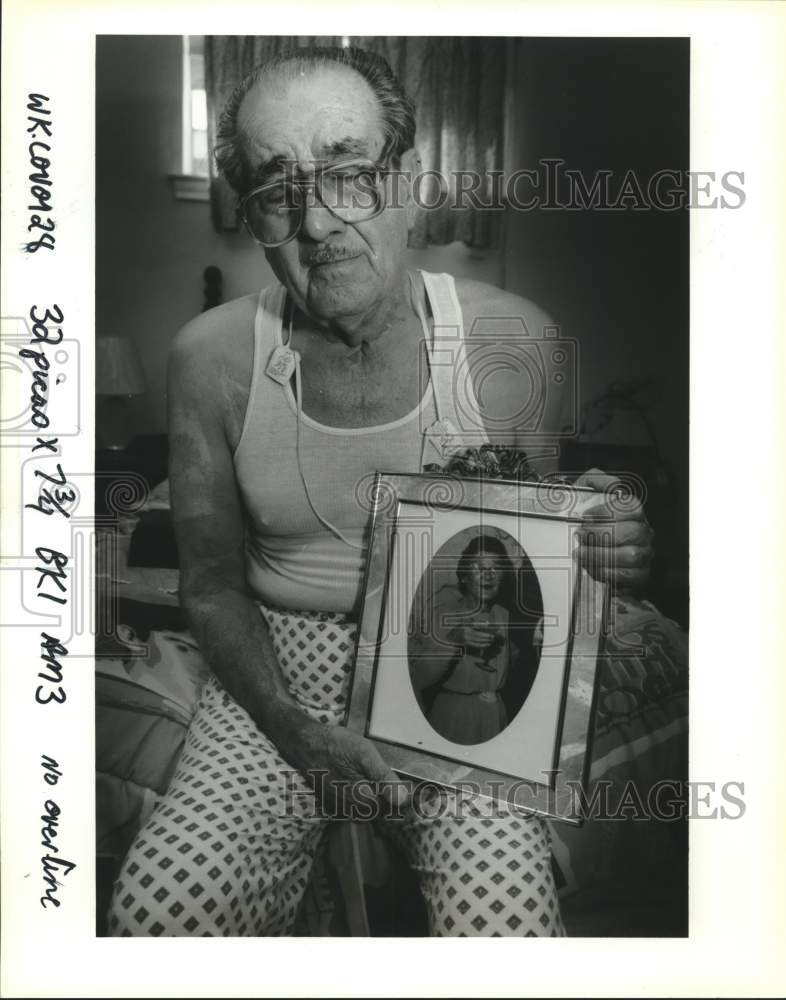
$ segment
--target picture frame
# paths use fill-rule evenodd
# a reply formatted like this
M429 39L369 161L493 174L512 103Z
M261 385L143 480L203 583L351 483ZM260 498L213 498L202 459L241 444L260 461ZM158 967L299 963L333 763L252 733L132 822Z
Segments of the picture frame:
M351 693L344 723L373 742L390 767L402 778L476 794L580 826L590 760L592 727L597 694L598 656L607 619L607 587L593 578L577 561L577 534L590 507L598 508L598 492L557 482L534 483L448 475L377 473L369 495L370 535ZM604 530L594 511L593 527Z

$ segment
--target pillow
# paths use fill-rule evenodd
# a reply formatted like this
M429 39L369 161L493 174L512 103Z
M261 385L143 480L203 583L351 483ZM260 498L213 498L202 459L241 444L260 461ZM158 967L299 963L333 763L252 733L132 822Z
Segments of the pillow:
M121 599L118 610L119 624L108 635L104 629L97 640L96 692L97 845L99 852L122 858L140 826L147 820L157 797L166 791L184 743L186 732L209 671L192 637L183 629L180 608Z
M649 602L618 598L611 602L610 628L604 642L599 665L598 707L592 743L590 773L586 798L591 814L580 829L561 822L551 822L553 849L563 896L600 881L628 881L636 871L645 881L650 867L672 861L680 867L685 853L684 823L670 817L668 810L682 803L688 776L688 670L687 637L677 624L665 618ZM578 781L580 758L578 753L567 761L567 778ZM661 782L675 783L664 789L658 802L655 791ZM589 692L579 690L578 697L588 698Z

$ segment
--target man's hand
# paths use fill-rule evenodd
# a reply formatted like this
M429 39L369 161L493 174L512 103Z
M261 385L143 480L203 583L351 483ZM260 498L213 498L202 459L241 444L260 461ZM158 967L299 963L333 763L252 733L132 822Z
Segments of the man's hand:
M583 516L588 521L613 519L613 523L600 524L594 529L591 524L584 525L580 532L580 558L583 566L595 579L609 584L618 592L640 592L648 581L653 553L652 543L654 534L646 519L641 503L628 495L630 490L622 481L597 469L591 469L578 478L575 485L592 488L603 494L596 505L590 506Z
M286 760L306 777L329 816L363 819L373 819L380 811L385 817L394 818L401 815L409 800L408 788L387 765L372 742L340 726L328 726L305 717L299 709L295 709L294 727L285 740L276 740L279 749Z

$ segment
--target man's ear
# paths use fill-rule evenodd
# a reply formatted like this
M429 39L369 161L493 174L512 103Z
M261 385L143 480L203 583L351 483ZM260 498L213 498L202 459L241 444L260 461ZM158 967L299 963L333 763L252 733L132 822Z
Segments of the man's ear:
M399 190L400 203L406 207L408 228L410 229L414 226L418 211L418 207L415 197L418 187L416 179L422 171L421 157L417 149L413 147L401 155L400 162L401 179Z

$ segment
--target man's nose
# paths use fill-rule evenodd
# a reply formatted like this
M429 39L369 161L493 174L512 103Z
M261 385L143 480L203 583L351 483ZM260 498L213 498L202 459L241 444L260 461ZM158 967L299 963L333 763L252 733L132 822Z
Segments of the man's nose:
M346 223L324 206L314 191L308 193L303 211L303 218L301 228L301 236L315 242L322 242L330 235L343 232L346 228Z

